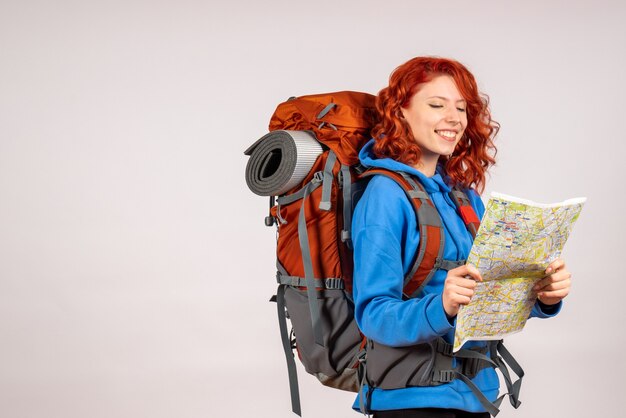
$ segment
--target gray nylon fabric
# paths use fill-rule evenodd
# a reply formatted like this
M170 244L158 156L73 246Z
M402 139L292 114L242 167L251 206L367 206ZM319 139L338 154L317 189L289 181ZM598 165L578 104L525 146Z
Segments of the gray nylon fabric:
M319 307L321 328L324 332L324 345L319 345L315 343L309 311L309 292L293 287L285 287L285 302L290 316L298 347L300 358L307 372L316 375L322 374L326 385L330 385L334 382L340 384L344 380L340 378L345 368L350 368L357 363L357 357L362 339L354 318L353 305L343 289L314 290L316 301ZM350 387L356 391L356 386L344 385L340 389L349 390L345 387Z
M350 368L346 368L342 373L336 376L327 376L322 373L317 373L316 376L321 383L326 386L335 388L351 392L358 392L359 388L358 372L357 369Z
M443 260L438 260L438 261L435 266L435 267L439 269L448 271L461 266L465 264L467 260L451 260L441 259Z
M463 349L451 355L451 345L440 338L430 342L407 347L391 347L368 340L366 347L366 360L364 381L369 386L388 390L411 386L435 386L447 383L455 379L462 379L477 397L485 409L493 416L498 414L500 405L504 396L508 395L512 404L516 409L521 403L518 399L523 371L504 347L501 342L490 344L491 358L485 355L487 347L472 349ZM501 371L509 391L493 403L489 401L475 384L471 380L481 370L486 367L493 367ZM508 358L506 362L520 378L513 384L509 373L504 362L497 355L498 351ZM361 404L361 408L367 408L366 404ZM453 367L455 358L458 366Z
M435 364L435 355L434 342L405 347L391 347L368 339L366 347L366 365L367 381L370 386L383 389L394 389L411 386L430 386L431 378ZM452 367L452 361L448 368Z
M320 144L312 133L307 131L294 131L279 130L268 133L258 140L243 153L250 156L247 164L245 174L246 182L251 191L258 195L265 196L280 195L285 193L304 180L323 150Z
M437 210L435 207L425 201L420 207L417 216L418 216L420 225L427 226L441 227L441 219Z
M425 199L429 199L427 192L418 190L410 190L408 193L409 197L412 198Z

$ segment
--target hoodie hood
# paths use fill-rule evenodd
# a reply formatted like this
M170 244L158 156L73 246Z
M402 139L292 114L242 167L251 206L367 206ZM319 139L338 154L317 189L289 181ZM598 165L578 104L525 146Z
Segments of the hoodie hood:
M360 150L359 157L361 164L369 168L370 167L382 168L394 171L401 171L410 174L419 178L422 184L428 193L439 192L447 193L451 191L450 186L444 180L442 176L443 172L441 165L437 166L436 172L431 178L412 167L389 158L377 158L372 151L375 141L373 138Z

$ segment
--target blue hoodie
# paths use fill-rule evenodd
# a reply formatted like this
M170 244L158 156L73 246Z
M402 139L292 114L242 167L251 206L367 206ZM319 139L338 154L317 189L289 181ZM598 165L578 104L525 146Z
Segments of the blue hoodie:
M415 299L402 300L403 279L409 270L419 243L419 232L414 209L402 188L389 178L379 175L373 177L355 209L352 226L354 249L354 285L355 317L361 331L370 339L389 346L409 346L429 341L441 336L451 344L454 338L454 320L449 320L443 308L442 292L447 272L439 269ZM360 152L361 163L367 167L376 167L405 172L417 177L429 194L441 217L445 236L444 260L466 260L474 240L459 216L455 205L448 194L452 189L445 183L441 166L431 178L413 168L389 158L378 159L372 154L373 139ZM371 398L370 410L381 410L419 408L449 408L475 412L485 412L484 408L465 383L455 378L451 383L430 387L410 387L390 390L374 389ZM473 381L489 400L493 401L498 397L499 381L493 368L485 368L478 373ZM557 314L561 305L542 309L537 303L530 316L546 318ZM472 189L466 194L480 219L484 213L484 206L480 198ZM484 346L486 342L469 341L463 347ZM359 402L358 396L353 407L358 410Z

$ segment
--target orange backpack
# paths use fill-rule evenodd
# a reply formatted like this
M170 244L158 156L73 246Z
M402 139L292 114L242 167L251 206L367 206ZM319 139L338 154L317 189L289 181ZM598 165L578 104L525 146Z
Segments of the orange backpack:
M392 178L403 188L415 208L420 230L420 243L411 272L405 277L404 293L406 297L414 297L438 268L448 269L458 266L442 259L444 241L441 221L434 205L420 183L406 174L379 169L365 171L359 163L358 152L370 138L370 129L376 124L375 97L365 93L344 91L340 92L291 98L278 106L271 119L268 133L244 152L250 157L246 170L246 182L254 193L270 197L270 214L266 219L266 226L276 225L278 230L277 247L277 272L278 290L272 301L277 302L280 330L288 368L293 412L301 414L296 368L293 353L294 348L307 372L314 375L326 386L357 392L364 377L358 370L364 358L365 339L356 325L352 297L352 250L350 236L353 208L371 176L379 174ZM479 223L466 195L455 189L454 199L469 230L475 234ZM309 171L297 178L294 160L308 153L311 161L304 169ZM286 143L299 141L319 143L321 147L289 148ZM287 328L287 317L292 322L291 334Z

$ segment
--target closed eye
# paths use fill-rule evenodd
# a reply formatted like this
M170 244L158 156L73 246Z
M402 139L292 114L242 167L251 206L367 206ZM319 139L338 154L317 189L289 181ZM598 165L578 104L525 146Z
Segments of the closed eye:
M440 105L430 104L428 105L432 108L441 108L444 106Z
M457 110L459 110L460 112L464 112L467 110L464 108L457 108Z

